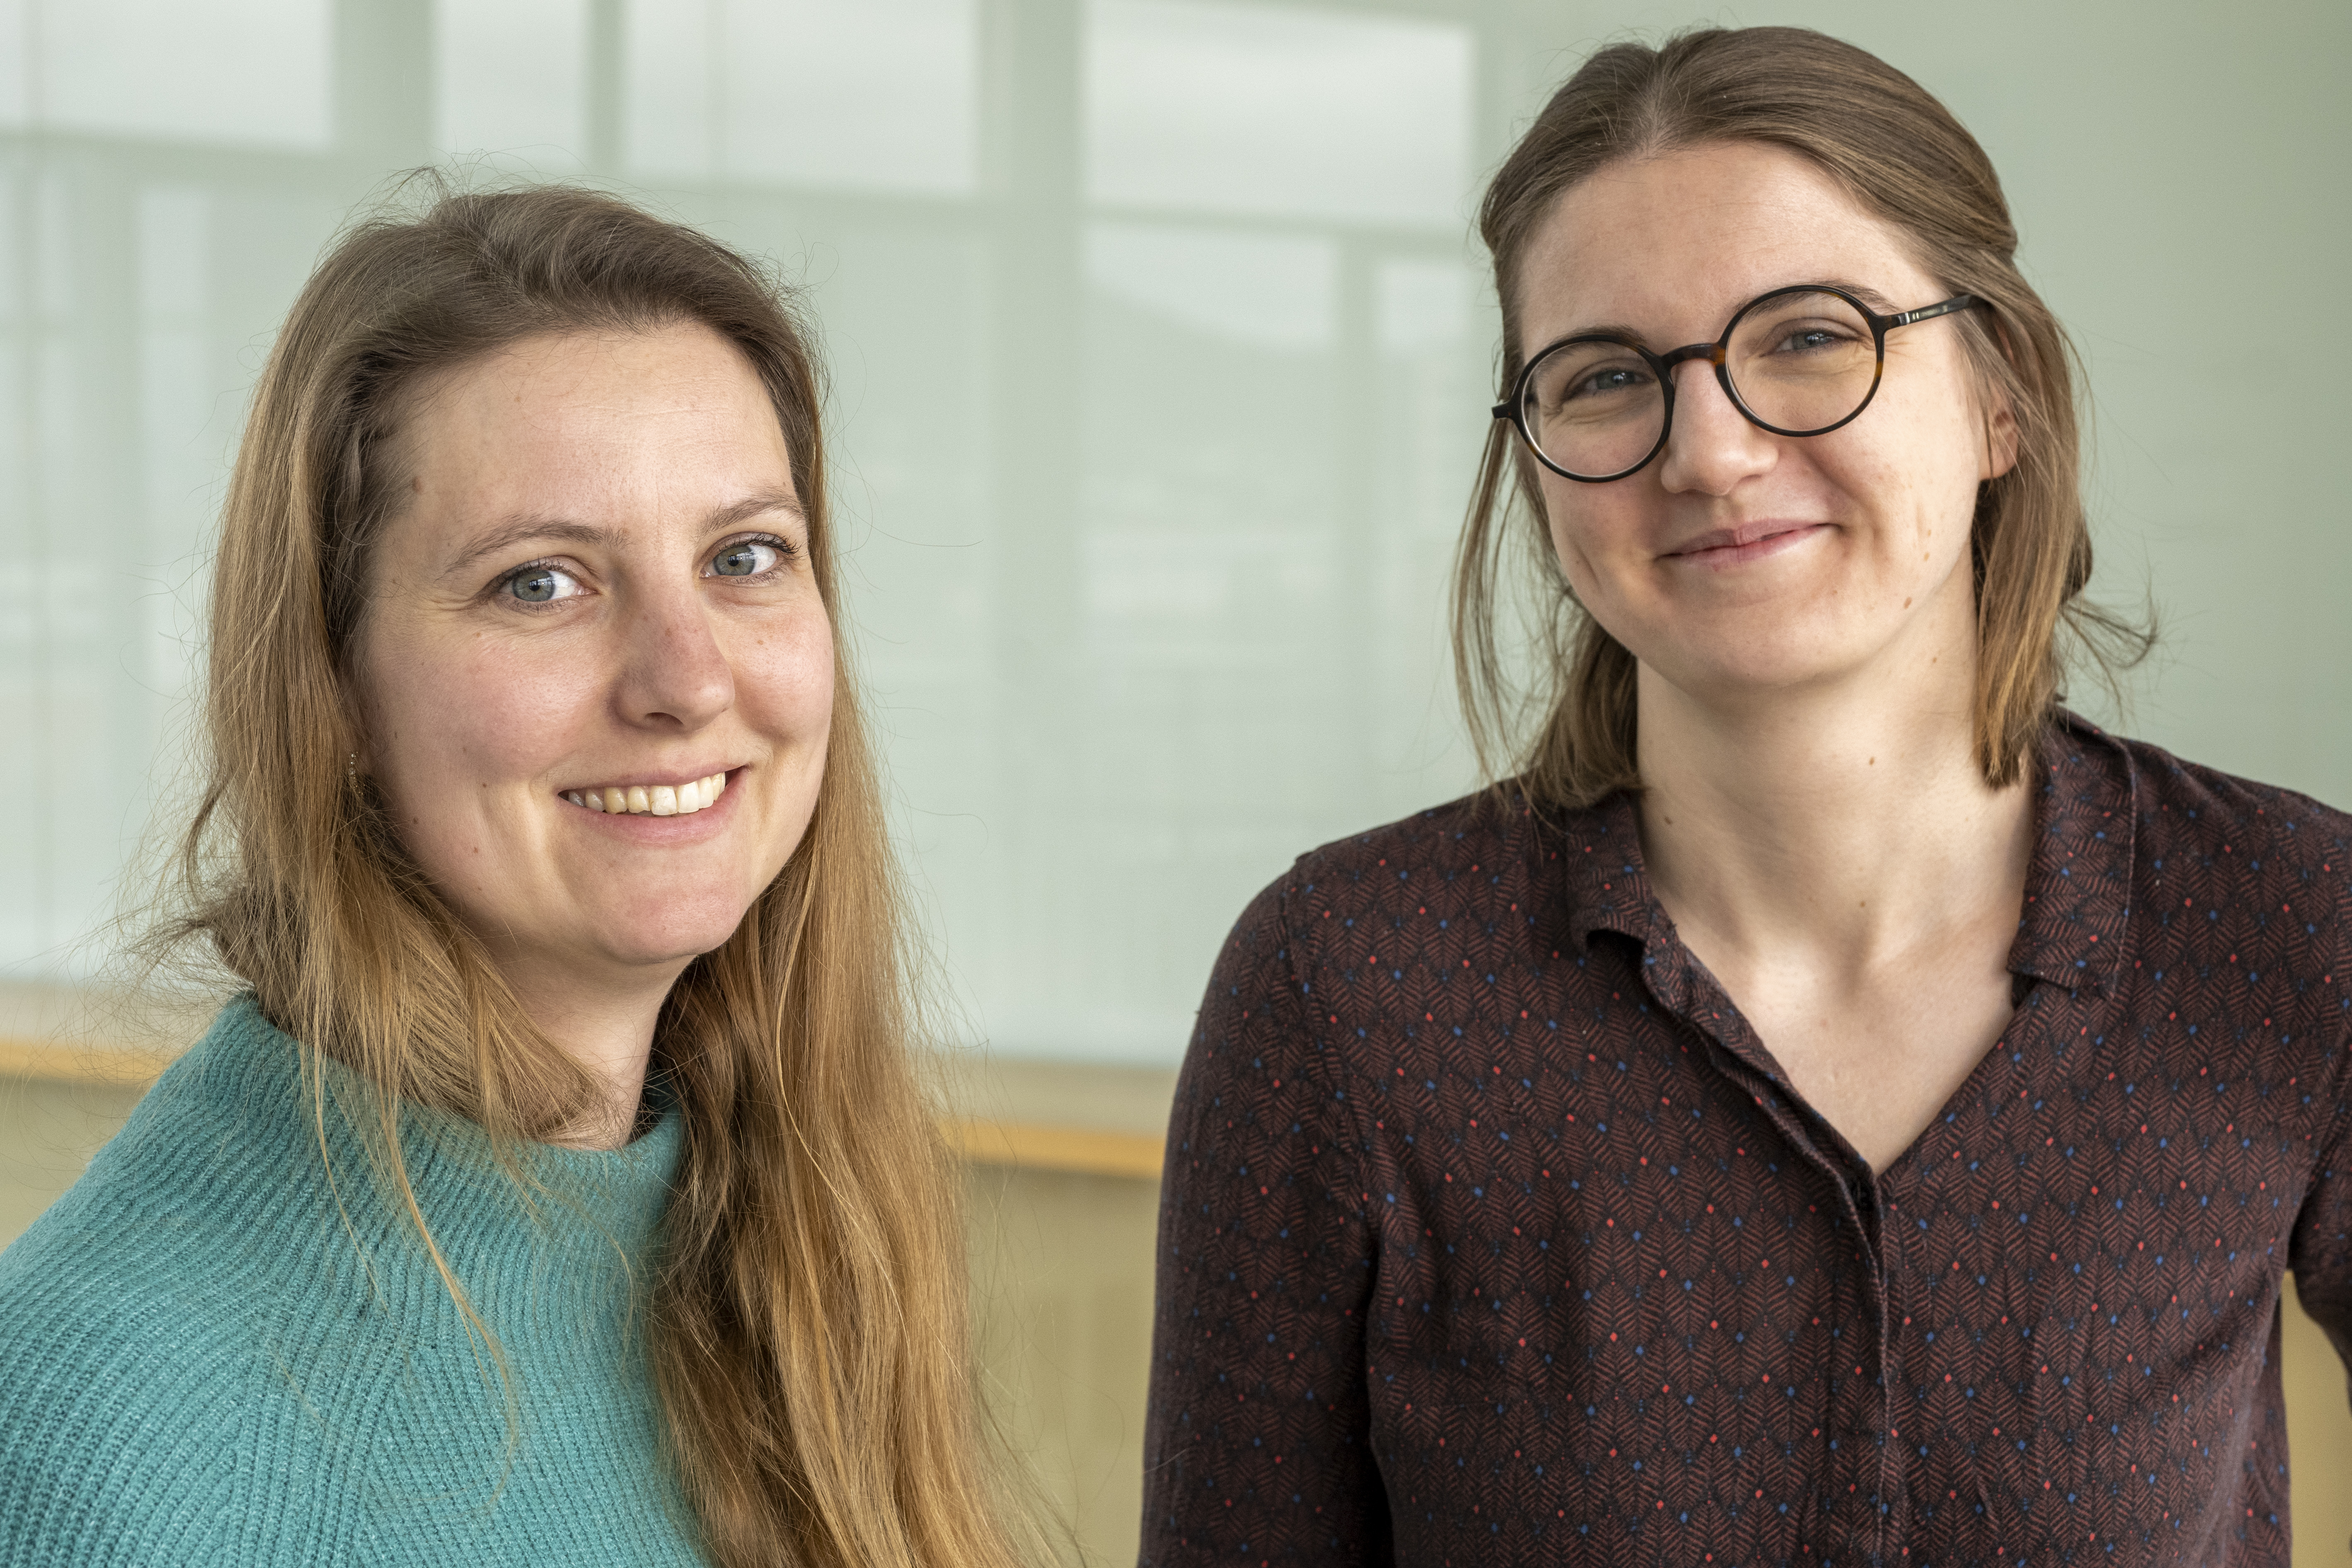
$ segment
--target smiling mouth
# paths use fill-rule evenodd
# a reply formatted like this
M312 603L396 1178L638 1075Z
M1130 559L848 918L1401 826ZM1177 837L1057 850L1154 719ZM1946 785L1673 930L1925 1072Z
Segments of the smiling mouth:
M1801 521L1773 521L1743 524L1734 528L1715 530L1698 536L1664 553L1666 559L1711 558L1717 560L1740 560L1771 553L1777 548L1829 524Z
M565 792L563 798L575 805L603 813L667 816L696 813L714 804L727 785L728 776L724 771L682 784L618 784Z

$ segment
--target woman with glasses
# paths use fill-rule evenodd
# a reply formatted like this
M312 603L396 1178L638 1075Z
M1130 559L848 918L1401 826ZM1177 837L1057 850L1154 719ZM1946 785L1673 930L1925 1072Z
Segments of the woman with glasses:
M1305 857L1243 914L1209 986L1173 1113L1165 1185L1144 1523L1146 1562L2286 1564L2289 1519L2277 1329L2284 1271L2342 1346L2352 1337L2352 818L2103 733L2059 706L2068 667L2146 646L2079 597L2091 571L2067 343L2012 260L2017 238L1985 154L1937 100L1875 58L1812 32L1770 27L1603 48L1559 90L1493 180L1481 213L1503 310L1505 376L1457 565L1456 645L1471 725L1503 783ZM1533 595L1538 624L1532 689L1514 687L1497 621Z

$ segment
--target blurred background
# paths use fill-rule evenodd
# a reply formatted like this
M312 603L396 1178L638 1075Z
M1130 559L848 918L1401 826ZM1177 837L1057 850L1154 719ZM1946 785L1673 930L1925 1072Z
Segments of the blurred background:
M1814 25L1874 50L1939 93L1988 146L2013 199L2026 271L2074 331L2089 368L2099 596L2162 611L2166 642L2132 689L2123 725L2200 761L2352 804L2352 552L2337 474L2352 418L2342 286L2352 234L2352 7L2336 1L1820 1L1717 7L1560 0L0 0L0 721L19 805L0 846L0 1039L54 1042L58 1003L104 974L104 925L178 766L202 626L207 542L252 383L289 300L336 228L409 166L598 180L767 258L808 297L824 335L856 648L883 727L899 830L959 1010L989 1360L1014 1438L1091 1550L1130 1557L1153 1206L1150 1142L1211 959L1231 918L1300 850L1469 787L1443 639L1444 568L1494 390L1495 308L1469 224L1480 184L1552 87L1598 42L1700 21ZM68 1179L137 1085L31 1052L0 1083L0 1242ZM2345 1563L2352 1506L2309 1479L2351 1473L2343 1375L2294 1323L2300 1563Z

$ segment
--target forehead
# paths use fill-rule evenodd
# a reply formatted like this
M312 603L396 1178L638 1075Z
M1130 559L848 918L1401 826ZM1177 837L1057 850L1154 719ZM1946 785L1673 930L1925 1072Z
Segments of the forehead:
M1929 302L1909 297L1934 286L1902 231L1864 210L1836 180L1795 153L1758 142L1713 143L1609 165L1561 195L1535 230L1517 270L1522 349L1595 326L1629 327L1666 346L1712 339L1736 307L1769 289L1794 282L1830 281L1859 285L1909 305Z
M524 497L585 496L658 483L728 483L756 468L762 487L790 482L782 429L764 386L740 351L712 330L697 322L631 331L558 333L528 339L436 374L420 386L399 428L417 495L471 493L484 505L517 503Z
M743 354L718 332L700 323L677 323L635 331L558 332L528 338L439 372L421 385L405 430L423 459L491 459L494 468L521 457L576 458L583 446L618 455L727 437L780 447L782 434L765 389Z

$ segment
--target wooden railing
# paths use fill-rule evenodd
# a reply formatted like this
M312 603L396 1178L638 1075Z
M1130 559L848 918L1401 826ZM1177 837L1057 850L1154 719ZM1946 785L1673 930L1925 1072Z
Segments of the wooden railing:
M971 1116L943 1116L940 1127L950 1149L969 1163L1021 1169L1156 1180L1160 1173L1164 1139L1151 1133L1100 1127ZM144 1090L169 1063L169 1056L122 1048L69 1046L0 1037L0 1080L17 1079Z

